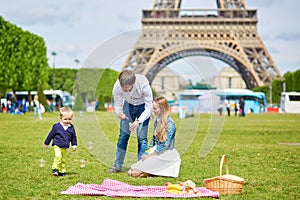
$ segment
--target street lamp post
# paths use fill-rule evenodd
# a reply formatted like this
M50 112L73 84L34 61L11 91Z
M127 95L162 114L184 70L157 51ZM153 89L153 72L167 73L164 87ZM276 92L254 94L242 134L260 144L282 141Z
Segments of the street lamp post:
M53 77L51 78L53 78L52 82L52 86L53 88L51 89L55 90L55 56L57 55L56 52L53 51L51 54L53 57Z
M270 94L270 106L272 106L272 85L269 86Z
M79 68L78 67L78 65L80 61L77 59L74 60L75 64L75 69Z
M78 81L77 83L78 74L76 74L75 81L75 91L73 90L74 95L75 93L75 98L77 96L78 88ZM79 62L80 63L79 59L74 59L75 64L75 68L77 71L78 67Z

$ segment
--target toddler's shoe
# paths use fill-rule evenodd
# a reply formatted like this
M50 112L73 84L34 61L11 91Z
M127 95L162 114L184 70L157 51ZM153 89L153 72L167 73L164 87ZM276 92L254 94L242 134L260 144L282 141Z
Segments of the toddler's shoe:
M57 169L53 169L52 171L52 175L57 176L59 175L59 173Z
M62 173L58 172L58 176L66 176L68 174L66 172Z

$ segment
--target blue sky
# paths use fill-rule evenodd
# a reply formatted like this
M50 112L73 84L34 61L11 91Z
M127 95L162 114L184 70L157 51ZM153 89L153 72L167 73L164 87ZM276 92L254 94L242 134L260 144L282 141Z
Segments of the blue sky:
M109 47L110 51L114 51L118 54L118 45L112 47L109 43L121 34L133 32L137 35L131 42L134 44L142 27L141 22L142 9L151 9L153 4L154 0L131 0L127 1L115 0L66 0L62 1L56 0L21 0L23 1L12 0L8 1L0 0L0 12L2 17L25 30L27 30L44 38L47 48L47 55L49 59L49 65L52 66L53 62L52 51L56 51L55 63L56 67L79 67L83 66L96 49L106 43ZM300 14L299 10L300 6L300 0L245 0L248 9L258 9L258 31L263 41L282 74L288 71L294 71L300 68L300 28L299 24ZM182 8L204 8L216 9L216 0L182 0ZM120 60L116 62L116 58L109 58L106 62L114 63L120 66L127 55L121 55L116 55ZM74 62L75 58L81 61L78 65Z

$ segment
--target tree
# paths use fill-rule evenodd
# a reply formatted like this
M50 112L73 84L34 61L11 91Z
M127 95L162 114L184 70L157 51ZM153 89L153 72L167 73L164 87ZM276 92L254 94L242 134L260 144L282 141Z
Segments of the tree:
M300 70L297 70L297 71L293 73L293 91L300 92Z
M272 81L272 103L280 104L278 103L280 103L280 99L282 91L282 80L276 79Z
M78 102L77 98L81 98L82 100L85 104L94 101L96 101L96 90L98 83L100 77L104 70L105 69L89 68L82 68L77 72L76 76L74 91L73 93L76 98L75 102L75 106L76 106L76 102Z
M64 68L56 68L55 71L55 89L57 89L69 92L71 94L73 94L74 84L78 70L74 69ZM47 89L51 89L53 84L52 85L54 69L50 68L48 70L48 78Z
M43 89L41 84L39 84L38 88L37 93L39 100L40 103L44 106L46 110L48 110L48 106L47 99L44 93L43 94Z
M79 96L76 96L74 108L73 106L73 110L78 111L86 109L85 108L84 103L83 105L83 101L81 95L77 95Z
M41 85L42 89L47 87L48 75L48 69L49 67L47 62L46 51L46 46L44 41L41 37L35 36L32 38L27 40L24 45L28 47L27 51L29 51L29 53L24 55L26 61L25 65L26 67L26 71L23 85L24 89L29 91L32 90L37 90L39 85ZM23 50L26 51L26 49Z
M10 61L11 55L14 50L14 39L13 35L11 35L15 27L11 24L6 21L0 16L0 67L0 90L1 94L0 95L5 92L7 88L9 88L11 84L10 75L10 74L12 70L10 67Z
M42 38L11 24L0 17L0 62L0 92L4 87L5 89L9 88L14 91L19 90L37 90L37 86L40 84L45 84L47 80L47 67L48 67L46 55L46 47L43 39Z
M289 92L293 90L293 73L289 72L288 72L283 76L284 78L284 80L286 88L286 92Z
M104 104L112 101L112 90L115 82L118 78L119 72L116 71L108 68L104 70L99 80L97 87L96 95L98 99L99 103L99 108L100 110L104 110L105 109Z

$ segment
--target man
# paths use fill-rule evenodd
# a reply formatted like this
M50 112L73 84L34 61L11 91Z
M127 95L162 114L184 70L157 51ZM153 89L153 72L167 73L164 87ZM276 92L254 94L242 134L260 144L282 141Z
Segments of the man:
M120 131L117 145L116 154L116 159L113 166L106 173L112 173L121 172L124 161L129 138L132 131L136 130L137 134L138 144L138 160L140 160L145 151L148 149L148 142L147 138L148 128L152 107L153 97L151 88L148 79L143 75L138 74L134 74L134 72L127 70L125 70L120 73L118 80L115 83L113 89L114 105L114 109L117 116L121 119L120 124Z

